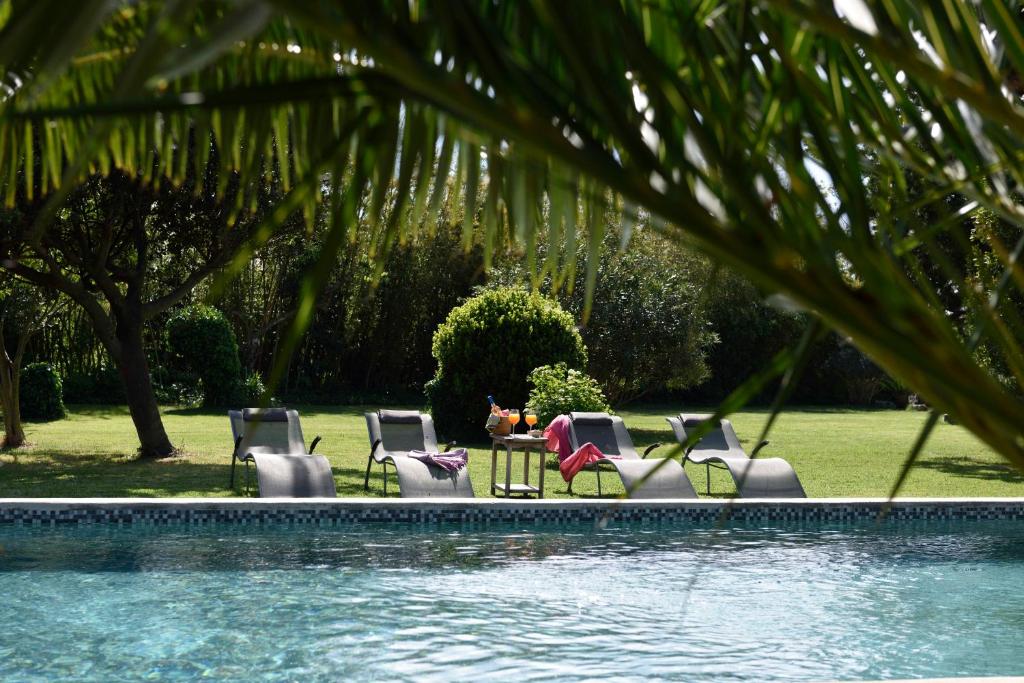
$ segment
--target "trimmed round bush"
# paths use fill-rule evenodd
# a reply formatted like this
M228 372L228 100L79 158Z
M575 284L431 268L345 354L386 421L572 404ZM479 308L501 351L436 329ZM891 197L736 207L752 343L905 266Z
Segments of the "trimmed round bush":
M199 376L203 391L203 404L207 406L229 406L238 401L242 393L241 367L236 339L228 321L219 310L206 306L191 306L183 309L170 318L167 329L171 350L178 359Z
M63 402L61 378L48 363L34 363L26 366L21 370L20 379L20 401L21 417L26 420L47 421L62 419L66 414Z
M546 426L557 416L575 411L590 412L612 412L597 380L578 370L570 369L563 363L547 365L536 368L529 374L529 381L534 385L529 395L528 404L537 414L539 426Z
M432 350L438 365L436 374L426 387L434 418L440 432L448 438L479 440L485 436L484 425L488 411L487 396L491 394L502 408L524 408L529 392L527 376L537 366L561 363L576 369L584 367L587 359L585 347L571 316L554 301L518 288L500 288L485 291L452 310L434 334Z

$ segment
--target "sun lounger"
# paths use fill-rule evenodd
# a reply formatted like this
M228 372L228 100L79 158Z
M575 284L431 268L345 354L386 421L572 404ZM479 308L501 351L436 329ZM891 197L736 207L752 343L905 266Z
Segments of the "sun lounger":
M453 472L408 456L411 451L438 452L437 439L431 415L416 411L380 410L365 413L371 448L364 481L364 489L369 490L370 471L374 463L381 465L384 493L387 494L387 469L389 464L395 469L401 497L474 497L473 490L467 466ZM453 443L445 446L445 452L449 451Z
M256 468L259 497L336 497L336 491L331 466L325 457L311 454L321 439L316 436L307 453L297 411L279 408L232 410L228 412L234 440L230 485L233 490L236 463L240 461L246 465L246 491L249 487L248 467L251 462Z
M597 473L598 495L601 495L600 469L613 468L618 474L631 498L696 498L697 494L680 464L673 459L646 459L649 453L662 444L654 444L646 449L642 456L637 452L621 418L604 413L570 412L570 427L569 431L571 446L574 451L586 443L592 443L606 456L619 456L618 458L606 457L583 468Z
M756 458L757 453L769 442L759 443L753 450L754 458L749 457L743 449L729 420L723 419L718 427L710 431L685 453L683 464L689 461L698 464L705 464L708 477L707 491L710 495L710 470L711 466L727 469L734 480L740 496L750 498L805 498L806 494L792 466L783 458ZM666 418L674 431L676 439L682 444L686 442L688 435L712 416L704 414L681 414L674 418Z

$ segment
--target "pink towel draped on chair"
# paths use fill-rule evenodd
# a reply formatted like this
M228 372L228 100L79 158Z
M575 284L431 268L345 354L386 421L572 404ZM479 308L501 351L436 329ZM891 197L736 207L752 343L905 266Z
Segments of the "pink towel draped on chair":
M569 482L587 465L607 457L616 459L620 456L606 456L592 443L588 442L582 445L573 453L569 438L569 417L565 415L560 415L553 420L544 431L544 436L547 440L546 447L549 451L557 452L560 463L559 468L564 481Z
M581 470L587 465L607 457L618 460L619 456L606 456L592 443L588 442L584 444L567 458L559 464L559 468L563 478L566 482L570 482L576 475Z
M557 452L560 463L563 462L572 455L572 450L569 437L569 429L570 421L568 415L558 415L546 428L543 435L547 439L546 446L547 450L553 452Z

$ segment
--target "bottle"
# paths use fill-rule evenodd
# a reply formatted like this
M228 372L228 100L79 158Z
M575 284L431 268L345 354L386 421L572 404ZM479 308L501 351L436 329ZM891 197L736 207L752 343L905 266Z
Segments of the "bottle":
M490 408L491 414L501 416L502 412L500 408L496 403L492 395L488 395L487 398L490 404Z

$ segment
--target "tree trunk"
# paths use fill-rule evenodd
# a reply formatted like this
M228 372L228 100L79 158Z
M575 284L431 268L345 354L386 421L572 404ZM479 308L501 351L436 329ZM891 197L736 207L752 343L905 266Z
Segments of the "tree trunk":
M19 381L20 377L20 362L25 343L19 338L18 349L13 361L8 353L3 337L3 329L0 325L0 407L3 411L4 427L4 436L2 446L6 448L17 448L24 445L26 439L20 415Z
M164 428L155 395L151 375L143 345L143 327L141 322L122 323L118 325L117 334L120 347L120 357L116 359L121 377L125 388L128 406L140 443L140 456L144 458L155 458L173 455L175 450Z

